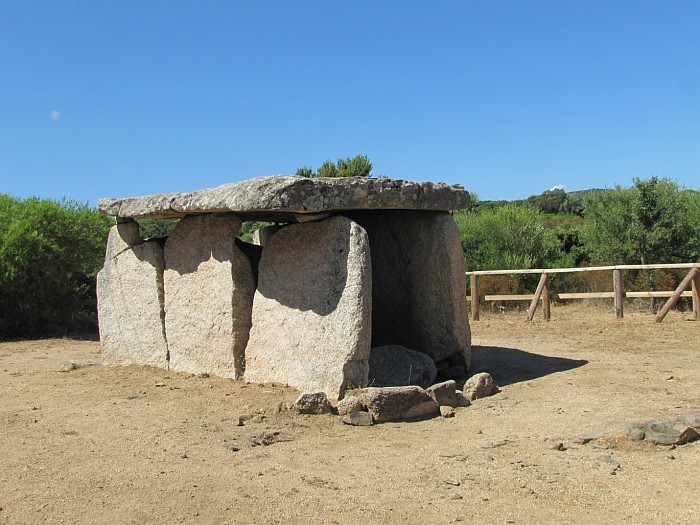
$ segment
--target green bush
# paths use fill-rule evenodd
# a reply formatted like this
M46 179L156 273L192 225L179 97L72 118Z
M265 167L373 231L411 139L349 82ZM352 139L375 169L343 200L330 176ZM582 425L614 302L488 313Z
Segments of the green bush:
M0 193L0 338L83 333L96 330L95 277L103 262L106 237L112 221L86 205L67 200L60 202L34 198L22 200Z

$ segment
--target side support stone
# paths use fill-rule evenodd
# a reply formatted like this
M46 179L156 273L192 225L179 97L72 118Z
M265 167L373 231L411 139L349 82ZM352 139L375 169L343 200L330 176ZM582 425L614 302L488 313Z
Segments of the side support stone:
M103 361L107 365L147 365L168 368L168 349L164 330L163 289L163 278L164 264L162 247L157 242L144 242L140 237L138 224L132 221L118 224L112 227L109 234L104 266L97 276L98 318Z
M241 220L230 214L212 214L186 217L180 221L165 244L165 323L170 353L170 369L192 373L211 373L223 377L236 378L242 374L244 366L244 353L250 330L252 302L255 285L249 260L236 245L235 238L241 227Z
M259 266L258 285L253 304L253 324L246 352L246 378L256 382L278 382L288 384L303 391L325 391L330 398L340 398L348 388L365 386L367 382L371 332L371 262L367 233L356 223L340 215L325 220L291 225L283 228L270 238L263 251Z

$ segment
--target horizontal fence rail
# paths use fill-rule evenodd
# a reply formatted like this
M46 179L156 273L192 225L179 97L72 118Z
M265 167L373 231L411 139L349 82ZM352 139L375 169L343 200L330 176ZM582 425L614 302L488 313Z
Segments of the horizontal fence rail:
M623 318L623 306L624 298L669 298L655 317L655 322L661 322L680 297L692 297L693 319L697 320L699 316L700 304L699 290L700 286L700 263L671 263L667 264L625 265L572 268L492 270L465 272L470 278L470 295L467 299L471 302L472 320L479 320L479 300L492 301L531 301L526 320L531 321L540 302L542 303L543 316L546 321L551 318L551 300L612 298L617 318ZM668 291L649 291L625 292L622 277L622 270L686 269L690 270L676 289ZM550 294L549 275L561 273L612 271L613 292L587 292ZM478 276L486 275L516 275L518 274L540 274L541 278L534 294L498 294L479 296Z

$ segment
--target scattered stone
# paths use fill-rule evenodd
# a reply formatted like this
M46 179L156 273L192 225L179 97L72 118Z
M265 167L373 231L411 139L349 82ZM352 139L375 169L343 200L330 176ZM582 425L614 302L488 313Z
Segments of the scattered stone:
M495 391L495 386L492 378L490 374L485 372L482 372L474 375L468 379L464 386L463 391L465 396L472 401L492 395Z
M264 415L255 415L250 419L251 423L253 423L257 424L261 423L266 419Z
M85 367L97 365L98 363L97 361L89 360L84 360L80 361L64 361L59 364L58 370L61 372L68 372L79 369Z
M486 449L496 448L507 444L511 441L510 440L505 439L494 441L493 441L486 444L481 447L481 448Z
M440 413L440 415L444 418L451 418L455 416L455 412L453 407L444 405L439 407Z
M284 409L285 411L285 403L283 402L278 402L273 406L272 411L273 414L276 415L280 414Z
M567 447L561 442L559 442L554 445L553 445L552 449L555 450L559 451L563 451L567 450Z
M260 261L257 288L253 302L253 323L246 351L246 378L256 382L280 382L305 391L325 391L330 398L339 399L348 388L361 387L367 384L371 335L371 293L372 281L369 243L366 231L356 223L344 217L336 216L322 221L290 225L280 230L269 239Z
M251 310L255 285L250 262L234 242L242 221L231 214L210 214L186 217L179 222L165 243L165 322L170 360L170 369L197 374L210 373L223 377L237 378L244 372L244 355L251 324Z
M365 410L366 408L360 401L358 397L353 395L347 395L337 403L337 410L339 415L342 416L353 413Z
M275 443L282 442L291 441L295 438L291 435L277 431L267 432L263 432L251 438L251 446L267 446Z
M377 387L388 387L414 385L426 388L434 382L437 375L437 371L433 359L425 353L415 351L400 345L385 345L370 349L368 384Z
M360 402L366 407L376 423L381 423L389 421L402 421L432 417L439 414L439 406L431 396L424 390L416 386L407 386L403 387L387 387L383 388L371 387L363 389L358 397Z
M629 439L638 440L646 440L659 445L681 445L699 438L700 434L693 428L682 422L663 422L655 420L650 420L645 422L633 424L628 427L627 431Z
M609 433L605 430L592 430L574 439L575 443L584 445L589 443L592 441L600 439Z
M692 427L697 430L700 430L700 414L693 414L687 413L689 414L682 414L678 416L677 421L685 424L690 427Z
M441 406L458 407L458 402L456 394L456 383L453 379L442 383L438 383L426 388L426 392Z
M468 407L471 405L471 401L465 396L461 390L456 390L455 393L456 398L457 402L457 407Z
M356 411L358 412L347 413L342 417L341 421L346 424L356 426L371 426L374 422L371 414L367 412L363 411Z
M294 409L301 414L313 414L311 415L327 414L332 412L332 407L325 392L314 392L312 393L302 393L294 404Z
M457 480L449 479L443 479L442 481L447 484L454 486L460 486L461 484L461 482Z

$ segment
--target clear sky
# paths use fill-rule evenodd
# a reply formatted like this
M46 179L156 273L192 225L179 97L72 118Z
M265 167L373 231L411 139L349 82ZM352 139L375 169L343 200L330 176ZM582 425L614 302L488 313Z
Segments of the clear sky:
M3 0L0 5L0 192L22 197L71 198L94 205L99 197L123 197L203 188L262 175L294 172L301 166L318 167L324 160L366 154L372 160L375 176L460 183L484 200L524 198L559 185L570 190L631 184L632 178L668 177L688 187L700 190L700 1L489 0L477 1L367 1Z

